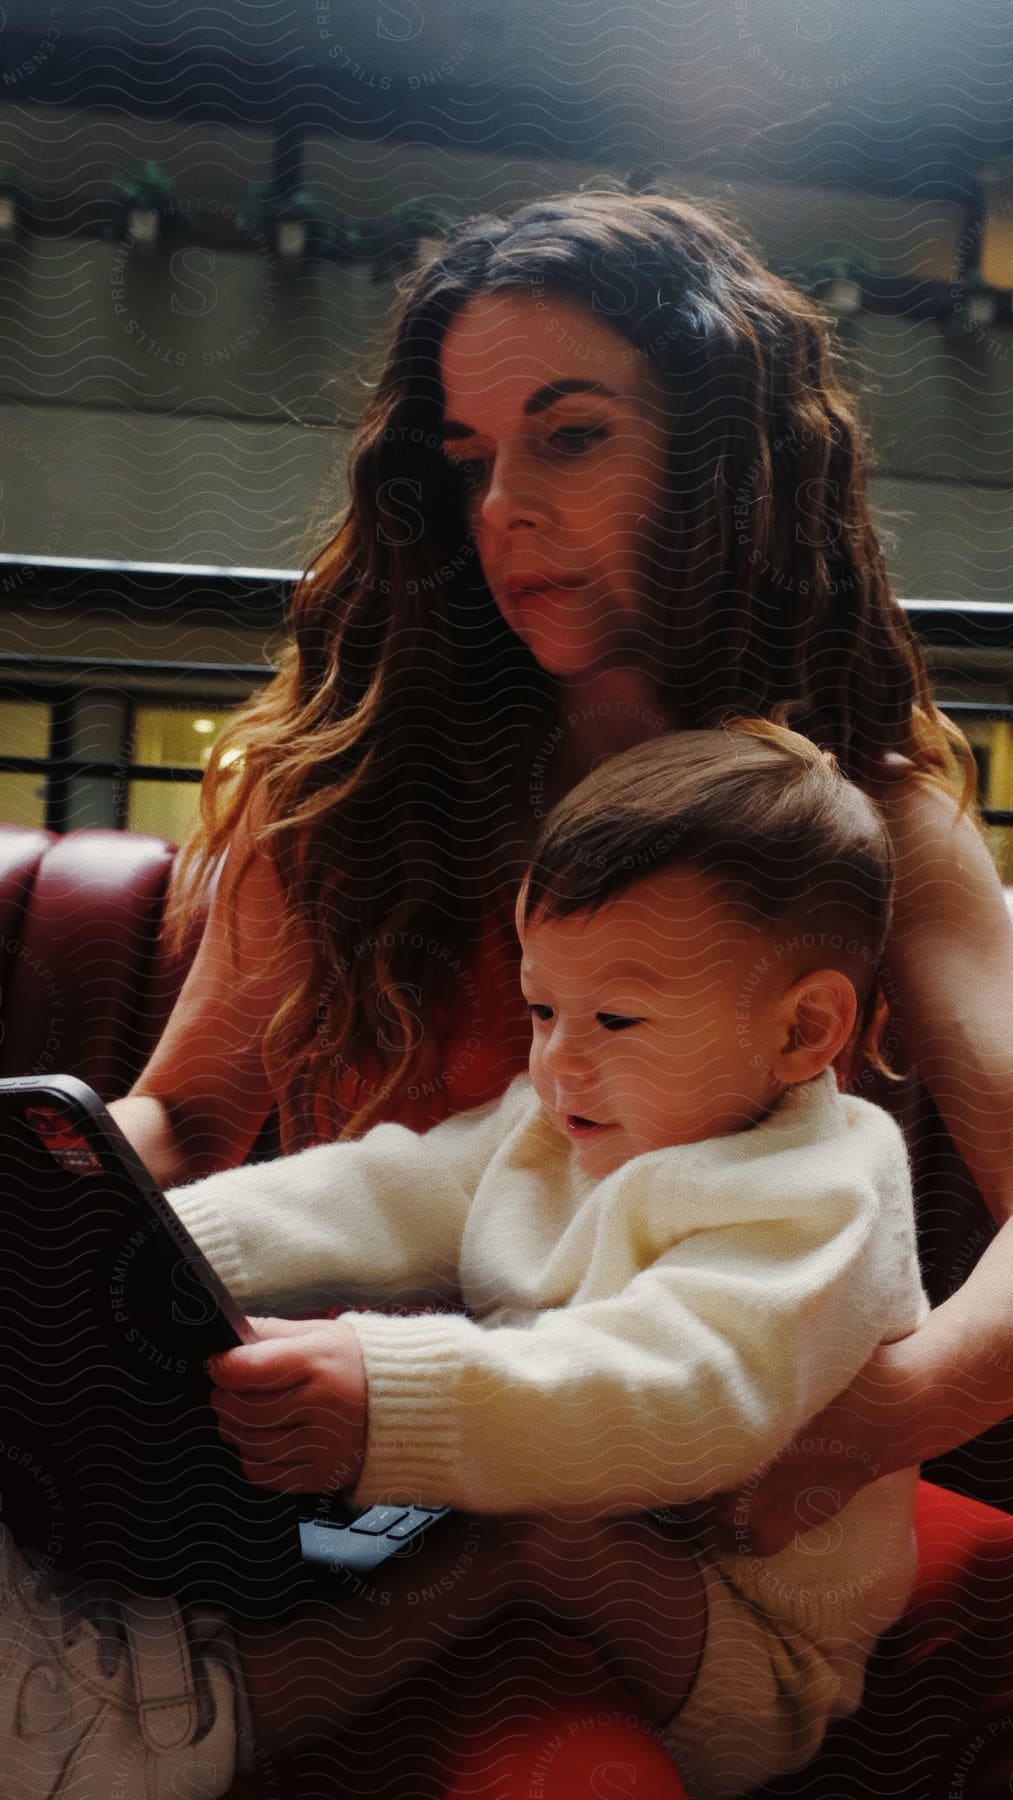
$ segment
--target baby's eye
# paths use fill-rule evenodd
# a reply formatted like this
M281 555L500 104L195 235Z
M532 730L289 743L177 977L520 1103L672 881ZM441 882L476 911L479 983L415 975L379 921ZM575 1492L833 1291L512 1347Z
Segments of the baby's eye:
M622 1031L643 1021L637 1018L599 1013L597 1018L604 1028L610 1031Z
M601 425L588 426L561 427L552 434L553 442L566 454L580 454L594 443L607 436L607 428Z
M527 1008L529 1015L540 1020L544 1021L551 1018L552 1010L550 1007L542 1003L528 1003Z

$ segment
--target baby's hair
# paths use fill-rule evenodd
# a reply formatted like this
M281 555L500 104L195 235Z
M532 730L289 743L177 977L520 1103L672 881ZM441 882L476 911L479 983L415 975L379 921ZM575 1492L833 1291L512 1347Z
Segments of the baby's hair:
M523 922L595 912L639 880L670 867L688 865L712 880L732 912L751 926L776 934L788 968L838 968L854 983L859 1003L857 1047L886 1074L878 1044L885 1016L878 974L891 919L895 859L886 827L874 803L842 773L834 756L787 728L760 719L740 719L714 730L684 730L645 742L602 763L552 810L534 849L522 901Z

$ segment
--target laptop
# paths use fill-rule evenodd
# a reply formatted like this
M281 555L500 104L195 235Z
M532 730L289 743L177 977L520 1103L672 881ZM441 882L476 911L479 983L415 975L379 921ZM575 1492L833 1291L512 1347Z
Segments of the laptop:
M250 1615L275 1614L299 1591L342 1576L354 1593L392 1558L413 1556L448 1509L399 1503L355 1509L340 1493L297 1498L273 1494L245 1479L236 1451L221 1440L210 1400L209 1354L255 1339L255 1332L93 1090L74 1077L0 1079L0 1520L45 1568L179 1598L181 1604L212 1604Z

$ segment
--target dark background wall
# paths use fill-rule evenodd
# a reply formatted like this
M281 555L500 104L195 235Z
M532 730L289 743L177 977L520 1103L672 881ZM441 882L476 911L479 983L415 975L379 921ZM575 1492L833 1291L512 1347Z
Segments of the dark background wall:
M696 199L718 201L781 270L803 272L830 254L958 296L960 272L976 265L1008 304L1013 284L1013 10L1006 0L700 0L295 0L233 0L229 6L137 7L97 0L6 0L0 11L0 186L14 175L30 191L37 228L0 249L0 549L9 554L294 572L311 559L324 516L341 508L348 430L380 354L397 283L319 261L285 272L265 236L241 247L234 227L255 183L308 188L326 209L365 221L418 198L456 216L646 168ZM895 586L903 596L980 603L1013 602L1013 328L922 315L902 298L892 311L865 312L840 328L840 359L874 435L873 500ZM209 580L196 602L140 604L96 581L60 601L25 573L0 578L0 656L159 659L185 664L263 662L274 624ZM189 213L222 223L217 240L179 244L147 261L98 231L117 180L152 159L168 173ZM950 691L1006 700L1013 689L1013 655L955 651L936 661ZM1013 796L1005 727L991 750L997 787Z

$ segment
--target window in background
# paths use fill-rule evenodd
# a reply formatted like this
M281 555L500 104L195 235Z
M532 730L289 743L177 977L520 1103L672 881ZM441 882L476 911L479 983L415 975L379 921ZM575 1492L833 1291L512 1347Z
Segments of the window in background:
M186 706L138 705L135 710L132 761L137 764L203 771L216 739L232 715L230 710L211 710L192 703ZM195 826L199 811L199 784L196 780L130 778L127 811L127 828L132 831L149 832L181 843Z
M959 717L958 722L968 739L978 768L979 780L978 800L981 806L998 811L1013 811L1013 720L994 720ZM1013 828L1001 825L984 825L985 837L1003 884L1013 884Z
M46 758L50 753L52 709L47 701L2 699L0 703L0 756ZM46 822L47 777L45 773L19 773L0 770L0 819L3 823L32 827L44 827Z

